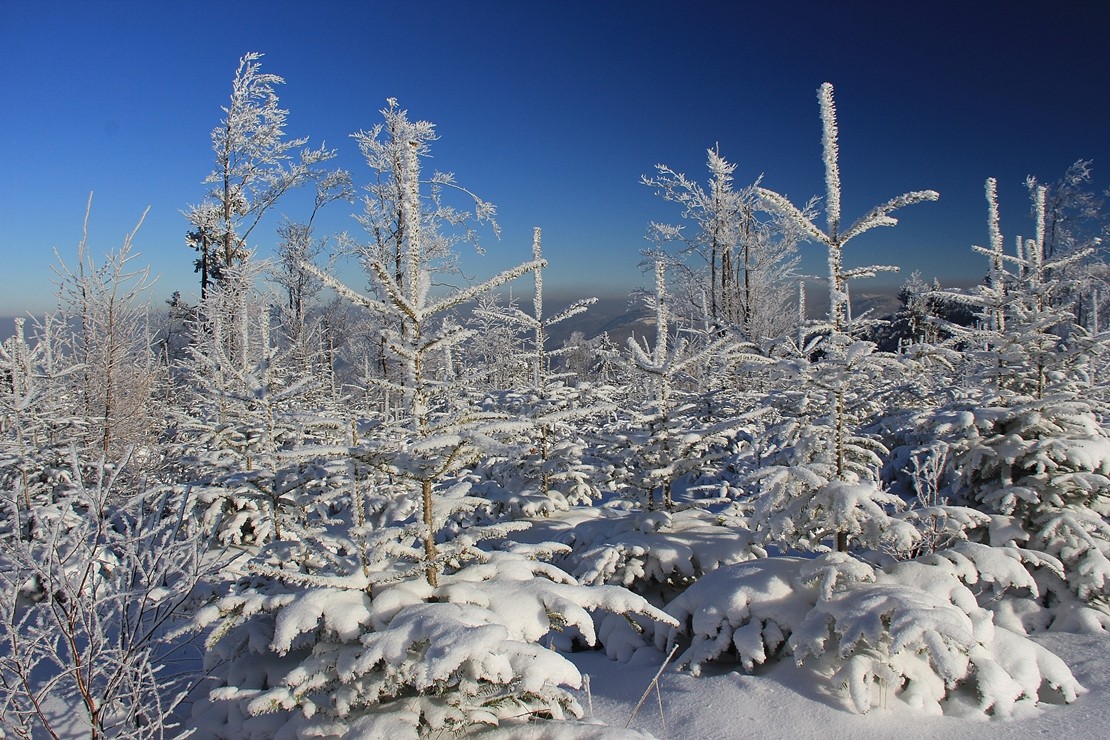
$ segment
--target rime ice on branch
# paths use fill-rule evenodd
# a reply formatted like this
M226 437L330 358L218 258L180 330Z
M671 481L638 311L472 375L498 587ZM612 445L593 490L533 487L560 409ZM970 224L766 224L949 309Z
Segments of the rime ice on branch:
M832 84L824 83L818 91L823 129L823 155L826 172L826 206L827 228L823 231L804 212L779 193L760 187L758 192L769 206L781 212L795 223L805 236L826 246L828 255L830 298L830 321L836 331L844 331L850 322L848 281L855 278L873 277L878 272L897 271L897 267L876 265L847 270L843 268L842 251L845 244L851 239L875 227L896 225L898 220L890 215L893 211L908 205L938 199L938 193L931 190L913 191L894 198L875 208L841 233L841 187L838 160L838 134Z

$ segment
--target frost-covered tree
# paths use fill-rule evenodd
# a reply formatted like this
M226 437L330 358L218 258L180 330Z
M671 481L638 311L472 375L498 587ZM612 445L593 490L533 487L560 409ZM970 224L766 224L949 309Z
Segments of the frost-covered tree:
M67 355L61 320L55 315L49 315L35 323L33 335L28 336L25 318L16 318L14 335L0 344L0 439L0 490L10 491L16 505L0 530L7 536L30 538L35 534L39 512L65 494L71 484L69 458L71 446L85 436L87 425L81 409L73 407L70 390L82 368Z
M962 346L969 363L967 372L984 391L983 398L988 404L1012 395L1043 396L1052 389L1087 382L1085 377L1089 361L1101 343L1080 323L1065 297L1071 291L1074 283L1067 277L1067 268L1092 255L1091 247L1050 259L1046 255L1046 189L1037 187L1032 193L1035 217L1034 238L1017 237L1015 254L1006 253L1000 224L996 180L989 178L985 188L988 210L989 248L973 246L973 250L986 256L989 261L988 281L967 293L942 293L944 297L978 310L980 317L977 327L962 327L948 322L944 326Z
M369 463L418 485L421 511L422 568L433 587L444 561L438 553L436 537L444 519L435 509L434 490L437 484L472 460L476 450L492 440L503 420L487 414L472 415L469 409L457 408L446 395L447 387L432 371L434 359L466 339L472 332L456 324L440 320L443 316L482 295L543 265L542 261L525 263L479 284L434 298L431 293L431 276L440 263L443 245L453 241L436 231L440 222L464 224L470 220L446 209L440 198L440 186L452 180L436 175L425 197L420 172L420 157L428 155L428 142L434 138L434 127L425 121L412 125L393 99L382 113L389 125L359 136L364 152L393 151L401 157L391 164L390 179L396 182L400 194L398 222L401 226L400 274L396 262L370 261L368 268L375 278L380 299L358 293L306 264L340 295L383 320L383 343L402 372L396 379L381 377L376 382L402 399L397 438L389 440L384 449L370 447L363 456ZM381 135L411 137L388 145L376 140ZM489 206L480 216L492 215Z
M557 498L564 507L568 501L582 503L594 498L599 491L601 481L591 481L589 466L583 459L585 452L583 441L576 428L586 419L611 410L612 406L589 384L567 385L571 374L555 372L551 364L565 354L566 348L548 348L548 334L552 327L587 310L597 299L582 299L550 317L544 314L542 267L533 269L533 300L530 314L513 305L480 307L473 312L476 319L488 321L508 328L512 335L527 333L524 349L512 349L508 355L517 365L526 369L526 379L514 383L510 393L501 395L500 402L514 414L531 422L520 447L528 452L512 454L492 464L488 470L501 484L516 488L537 488L541 499ZM533 261L543 265L540 228L535 228L533 240ZM478 341L486 345L488 337Z
M631 376L641 382L641 408L634 411L630 429L615 439L616 448L611 454L629 457L621 463L627 472L627 477L646 511L653 511L660 503L666 511L672 511L675 505L672 488L676 480L687 474L710 466L714 457L723 452L731 435L751 421L745 417L719 418L711 401L713 389L723 387L728 367L742 350L742 344L713 330L701 345L693 345L686 336L672 337L666 277L666 262L661 259L655 262L654 292L644 298L655 313L655 345L630 337L627 342L628 355L624 362ZM707 368L711 387L691 388L690 377L700 368ZM709 413L701 414L701 399L707 399Z
M221 123L211 133L215 167L203 182L212 186L201 204L191 207L185 212L191 227L186 242L198 252L197 270L201 275L201 298L205 297L212 282L222 280L224 271L246 257L249 237L265 215L286 192L319 177L317 165L334 157L334 152L321 147L317 149L303 148L308 138L289 139L284 132L288 111L279 107L276 86L285 82L279 75L261 72L261 54L253 52L241 57L232 85L232 92Z
M190 348L191 358L181 366L191 386L175 416L174 448L185 472L197 486L199 524L217 540L227 544L259 543L297 536L306 519L327 507L336 487L333 474L320 466L319 446L348 441L347 426L321 403L328 396L317 388L328 381L324 373L306 374L302 357L276 340L266 295L254 287L266 264L249 260L230 269L223 284L213 287L202 306L205 329ZM225 316L244 317L230 327ZM253 311L247 309L241 302L253 304ZM231 332L238 334L233 342L228 339Z
M149 290L153 283L147 269L134 267L133 241L139 226L126 236L120 248L107 254L99 265L87 248L87 224L92 195L86 215L85 232L78 246L76 262L70 267L58 254L58 293L64 337L70 357L82 367L71 392L88 426L85 444L96 451L92 456L119 455L129 445L146 444L155 421L151 398L158 376L148 315Z
M1045 230L1044 251L1046 260L1101 244L1106 235L1106 225L1102 198L1091 190L1092 161L1081 159L1072 164L1061 178L1045 186ZM1033 177L1029 177L1026 182L1031 192L1043 186Z
M174 711L200 678L194 671L179 669L178 657L185 645L170 633L187 614L189 601L201 578L220 565L218 557L203 558L199 540L189 534L187 496L179 496L171 487L158 485L132 487L123 473L129 461L100 462L94 467L79 461L75 451L69 460L71 479L65 495L38 510L35 536L26 540L5 532L0 539L0 725L18 737L168 737L175 728ZM0 503L9 517L19 510L18 489L4 489Z
M826 180L825 212L827 223L825 229L821 229L804 211L776 192L760 187L758 193L766 203L792 221L804 237L824 245L828 255L829 293L830 298L829 319L835 331L847 330L850 320L848 285L851 279L872 277L879 272L898 269L890 266L874 266L846 269L843 263L843 247L852 239L876 227L897 225L897 220L889 214L897 209L920 202L935 200L940 196L933 190L915 191L898 196L875 208L846 229L842 230L841 219L841 184L839 168L838 128L832 85L825 82L818 91L823 131L823 152Z
M479 297L473 310L467 318L467 327L475 331L474 338L459 349L456 366L460 384L477 392L496 392L529 385L533 368L529 360L528 340L517 323L506 319L506 315L526 314L520 306L520 299L515 295L506 296L493 292Z
M836 551L845 552L853 539L864 547L911 547L916 537L914 529L890 514L890 507L899 505L898 498L879 487L879 470L885 449L872 435L862 433L862 425L874 418L881 387L888 391L898 387L898 362L874 352L874 344L851 339L853 327L848 292L848 280L895 268L877 266L845 270L842 251L847 241L873 228L898 223L889 213L901 207L939 197L933 190L907 193L878 206L846 230L841 230L841 188L838 157L838 133L832 86L826 82L818 91L823 129L823 148L826 179L826 229L819 228L806 213L775 192L760 188L759 193L767 204L783 213L809 238L826 246L830 295L829 323L824 336L809 345L799 347L802 357L784 366L786 377L798 382L783 396L796 404L772 435L767 466L754 474L760 486L753 522L781 545L821 550L829 546L825 538L832 538Z
M789 322L793 315L787 308L793 304L793 276L798 260L796 253L797 233L777 212L766 213L761 210L756 184L736 190L732 182L736 165L724 159L717 148L707 150L710 179L705 187L663 164L656 165L656 176L641 178L644 184L654 188L659 196L682 207L682 215L694 228L690 234L681 226L652 222L648 237L661 247L679 243L679 258L695 257L696 265L689 268L687 291L690 308L703 303L713 328L736 327L752 341L780 336L790 331Z
M1057 299L1071 289L1066 267L1089 255L1089 248L1048 259L1046 247L1046 189L1033 189L1034 239L1016 239L1016 254L1004 253L995 182L989 179L986 188L991 249L976 248L990 259L990 280L961 299L982 311L980 327L954 330L955 338L962 343L974 389L966 399L936 413L952 451L953 491L961 500L991 515L991 524L980 537L994 545L1021 547L1039 585L1031 593L1041 607L1029 624L1105 628L1110 607L1110 529L1106 524L1110 491L1110 445L1089 372L1106 336L1091 336L1077 320L1067 301Z
M1051 261L1076 253L1094 249L1088 257L1063 265L1055 279L1063 281L1067 288L1054 297L1057 305L1070 305L1078 323L1093 333L1098 333L1101 314L1103 326L1107 305L1109 272L1105 259L1104 245L1110 233L1107 217L1103 210L1103 197L1092 190L1092 161L1079 159L1055 182L1043 185L1030 175L1025 183L1034 196L1039 188L1044 188L1043 217L1036 214L1039 207L1035 196L1032 200L1032 214L1035 220L1042 217L1044 224L1044 238L1043 249L1045 260Z
M921 349L923 345L933 346L950 337L951 333L945 325L969 326L975 323L976 315L969 305L946 296L937 279L930 284L925 281L919 271L914 271L898 291L899 308L882 322L877 323L869 334L881 350L890 352L907 351L914 347Z
M321 285L316 278L301 268L302 262L314 262L323 252L327 242L314 237L314 222L322 207L337 201L350 201L353 196L353 185L349 174L342 169L326 173L313 173L316 189L313 207L307 220L301 223L286 219L278 227L279 241L273 278L286 292L283 323L290 342L305 354L306 327L308 304L320 291Z
M892 514L902 506L900 498L882 488L879 473L887 450L875 435L865 430L894 398L905 369L897 359L874 351L874 345L836 332L819 344L822 358L809 363L805 358L780 364L782 383L790 388L775 391L771 403L778 405L779 422L772 424L762 439L761 465L751 473L750 479L757 487L750 524L766 542L784 548L823 552L831 548L844 553L851 546L873 549L907 550L914 546L918 537L915 528Z
M421 229L426 268L438 272L450 272L455 269L456 258L455 247L461 242L472 243L480 252L478 226L488 225L497 235L496 208L457 183L452 173L436 172L421 181L419 168L411 173L407 168L413 157L426 156L431 143L438 139L434 124L426 121L413 121L392 97L381 112L384 121L353 135L373 176L373 181L364 187L363 212L356 217L370 238L364 243L346 239L346 250L358 257L377 286L373 263L386 266L397 284L405 286L406 277L405 258L412 226ZM404 205L412 187L423 188L422 207L417 215L407 214ZM452 192L462 194L471 204L471 208L460 208L451 204L446 195ZM418 184L407 181L410 174L418 177Z
M479 228L487 225L496 237L501 230L495 219L496 208L459 184L452 173L437 171L428 176L422 174L419 167L413 172L407 171L408 163L428 154L431 145L438 137L433 124L426 121L412 121L394 98L390 98L381 113L383 120L369 129L352 134L372 175L371 182L363 187L362 212L356 218L369 238L363 242L345 234L341 239L342 251L356 258L369 277L370 285L379 300L388 301L374 267L378 263L386 268L395 284L407 290L424 290L408 284L405 263L411 229L418 229L423 252L422 268L442 277L458 273L456 246L465 241L482 253ZM395 385L402 383L403 368L391 362L391 353L379 328L374 328L372 333L380 339L375 359L377 375ZM404 203L415 199L420 202L420 210L408 215ZM396 401L386 390L382 405L387 408ZM457 206L450 195L459 195L467 203L466 207ZM380 322L385 318L372 312L369 321ZM403 329L399 322L388 329ZM415 187L419 193L408 192Z
M395 263L373 260L367 265L376 282L377 296L360 294L306 262L302 265L345 299L378 316L395 376L373 378L402 400L394 412L353 428L351 444L332 458L345 465L346 509L304 527L296 539L271 543L249 562L246 573L197 617L197 628L209 628L208 642L220 684L198 708L197 718L208 717L205 731L220 737L276 737L284 734L411 737L488 725L581 715L580 707L564 687L580 684L575 667L540 643L552 632L566 630L586 645L597 642L591 612L601 609L671 621L641 598L617 587L586 587L544 561L559 545L511 546L493 552L478 544L527 525L471 526L457 517L485 503L471 494L463 474L482 457L506 452L503 438L526 427L500 413L476 408L441 378L436 360L470 336L469 330L443 318L478 296L542 266L542 260L525 263L480 284L436 296L430 287L443 240L432 227L440 203L420 179L420 157L428 155L422 139L411 139L392 149L401 155L389 175L398 182L403 236L399 278ZM408 127L406 114L392 102L384 114L396 132L431 135L431 124Z
M575 384L581 382L604 384L613 384L620 375L620 367L616 360L619 356L619 349L605 332L592 338L587 338L584 332L575 330L571 332L569 337L564 340L557 362L557 368L569 374L568 383Z

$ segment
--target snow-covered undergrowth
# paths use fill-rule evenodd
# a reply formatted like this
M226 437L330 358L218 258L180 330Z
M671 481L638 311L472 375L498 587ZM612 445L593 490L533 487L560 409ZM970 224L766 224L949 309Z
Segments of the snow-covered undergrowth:
M583 583L624 585L661 604L706 573L722 565L744 561L764 552L752 542L753 537L737 518L722 516L700 508L692 507L671 513L660 510L646 513L617 501L615 506L593 510L600 515L587 521L579 521L566 536L572 549L557 561Z
M955 551L951 556L941 553L925 562L907 561L877 569L851 556L833 553L816 558L776 557L723 567L703 577L665 609L684 625L656 635L657 645L664 649L677 642L688 645L676 661L698 673L709 660L726 658L738 661L748 672L780 655L790 655L797 664L812 669L815 679L844 690L848 705L857 712L869 712L878 685L899 701L928 713L939 713L955 692L973 690L981 711L1008 718L1020 703L1034 703L1051 694L1069 702L1085 691L1061 660L1022 634L995 624L993 613L979 606L976 596L961 579L1007 585L1015 575L1020 585L1031 586L1027 572L1019 568L1015 574L1009 557L994 554L977 559Z
M481 561L443 575L434 587L421 578L392 580L388 573L296 590L247 578L197 616L198 628L212 628L208 638L212 668L222 685L196 706L194 716L209 736L230 738L317 737L409 737L476 726L582 716L582 709L567 688L579 688L582 679L573 664L545 645L558 631L573 631L587 647L597 643L592 614L602 611L674 624L672 619L631 592L615 586L583 586L559 569L517 552L492 552Z

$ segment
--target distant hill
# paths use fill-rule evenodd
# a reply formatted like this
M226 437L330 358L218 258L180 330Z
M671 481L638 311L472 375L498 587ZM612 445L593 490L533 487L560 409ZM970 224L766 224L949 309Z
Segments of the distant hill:
M4 341L11 337L14 333L15 321L15 317L0 317L0 341Z
M600 299L585 312L551 327L549 334L551 347L558 347L575 332L580 332L589 340L606 332L614 342L623 345L628 337L633 335L642 336L654 330L654 315L644 307L640 301L630 302L627 297L610 297ZM553 315L574 301L560 301L556 299L545 299L545 312Z
M557 347L575 331L581 331L587 340L607 332L611 340L622 346L630 335L654 337L654 313L643 306L641 302L622 297L602 298L587 311L552 327L549 333L552 347ZM868 317L874 319L886 318L895 312L900 306L897 296L897 288L881 289L870 291L854 291L851 297L853 316L860 317L870 310ZM826 289L811 288L807 296L808 317L815 318L828 314L828 294ZM573 301L545 300L545 310L552 315Z
M614 296L600 299L586 311L552 327L549 332L550 347L558 347L575 332L581 332L589 340L606 332L616 344L623 345L629 336L654 337L654 313L643 306L642 302L623 296ZM853 314L858 317L871 308L871 318L883 318L894 312L899 306L895 290L869 292L854 292L852 296ZM827 312L827 291L812 288L806 296L811 319ZM578 299L564 299L548 297L545 301L545 311L550 316L564 309ZM13 335L15 317L0 317L0 342ZM32 322L28 319L29 330Z
M866 311L871 311L867 318L874 319L883 319L895 313L901 305L896 294L889 292L882 292L866 293L860 292L852 294L852 314L856 317L862 317Z

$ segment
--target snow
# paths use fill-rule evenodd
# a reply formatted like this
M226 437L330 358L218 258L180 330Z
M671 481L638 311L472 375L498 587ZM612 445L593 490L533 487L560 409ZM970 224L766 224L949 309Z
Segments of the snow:
M978 710L974 695L962 695L945 706L946 716L925 716L876 689L869 714L855 714L845 709L842 698L813 683L811 673L788 660L766 665L750 675L735 665L709 665L698 676L668 668L660 678L662 713L654 692L639 710L630 728L661 738L702 739L744 737L782 740L820 738L849 738L865 740L907 737L988 740L1016 740L1049 737L1096 738L1110 734L1110 641L1103 635L1048 633L1033 637L1034 641L1062 658L1079 681L1091 691L1071 704L1043 702L1018 708L1012 721L988 717ZM623 728L665 656L655 649L644 649L629 663L612 662L601 652L581 652L570 656L590 686L589 694L583 689L573 692L586 712L585 719ZM551 737L622 737L617 733L549 735L540 727L530 736L530 727L516 728L512 738Z

